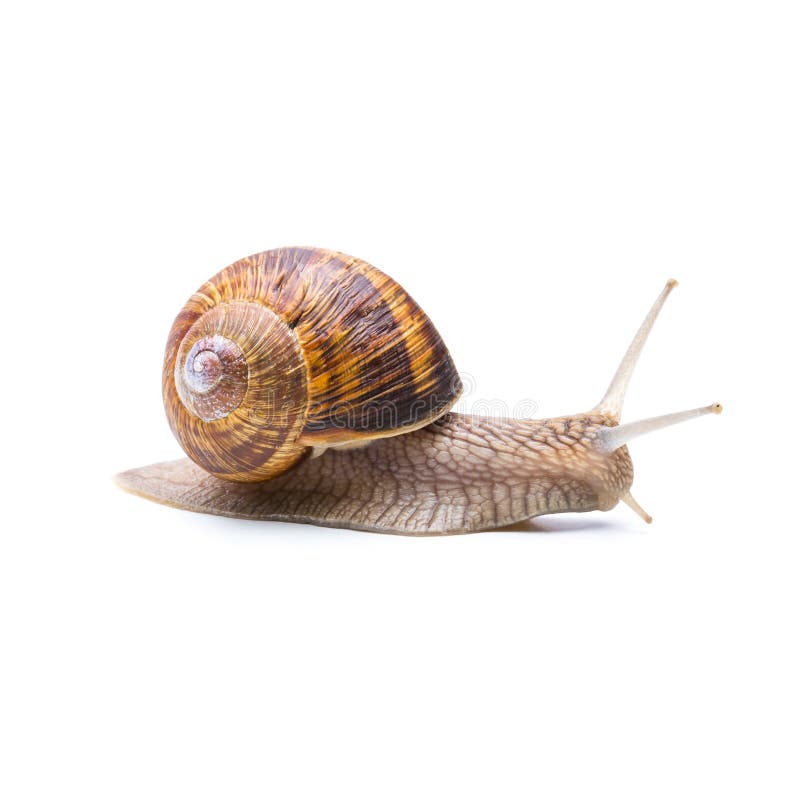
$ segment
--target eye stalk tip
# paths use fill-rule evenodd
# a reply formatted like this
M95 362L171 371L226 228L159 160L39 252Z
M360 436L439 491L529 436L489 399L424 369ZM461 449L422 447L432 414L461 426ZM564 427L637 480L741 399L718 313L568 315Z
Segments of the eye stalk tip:
M642 508L629 492L627 492L619 497L620 499L634 511L645 523L650 524L653 522L653 518Z
M669 290L673 289L679 285L679 283L676 279L672 278L669 278L666 284L666 288L671 289Z
M709 410L714 414L719 414L722 412L723 408L722 404L718 403L714 403L709 406Z

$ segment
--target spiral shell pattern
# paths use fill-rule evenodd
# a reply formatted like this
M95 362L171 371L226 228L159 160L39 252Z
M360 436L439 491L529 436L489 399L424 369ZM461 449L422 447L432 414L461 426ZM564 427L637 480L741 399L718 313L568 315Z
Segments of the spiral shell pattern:
M462 387L445 344L426 315L400 285L366 262L332 251L310 248L284 248L257 254L234 263L205 283L192 297L175 320L168 340L163 373L164 400L171 428L189 456L210 473L234 481L259 481L281 474L308 453L311 446L323 447L356 443L413 430L437 418L453 405Z

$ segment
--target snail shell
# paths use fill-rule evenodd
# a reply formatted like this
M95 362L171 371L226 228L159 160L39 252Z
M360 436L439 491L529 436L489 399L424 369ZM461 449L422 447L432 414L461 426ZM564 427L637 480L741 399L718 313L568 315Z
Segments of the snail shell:
M461 392L461 383L448 350L429 318L397 282L364 261L330 250L294 247L266 251L233 263L201 286L178 314L168 338L163 371L163 396L170 427L189 457L212 475L233 481L260 481L280 475L317 448L352 446L421 428L448 411Z

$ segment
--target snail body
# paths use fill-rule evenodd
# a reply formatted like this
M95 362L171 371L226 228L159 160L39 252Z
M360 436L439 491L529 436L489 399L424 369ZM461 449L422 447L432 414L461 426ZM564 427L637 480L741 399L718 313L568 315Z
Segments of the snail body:
M571 511L604 510L613 506L632 481L632 464L626 447L618 449L612 458L592 458L591 469L576 453L591 454L590 442L605 419L589 415L546 420L499 420L449 413L422 429L399 436L379 439L360 449L329 449L318 458L308 459L281 476L265 482L232 484L209 475L187 458L127 473L123 480L131 491L181 508L242 518L301 522L376 531L423 535L464 532L499 527L543 514Z
M648 334L675 281L667 284L639 330L602 401L588 413L541 420L496 419L450 412L462 388L451 358L435 327L401 286L365 262L335 252L308 248L283 248L243 259L219 273L194 294L175 321L168 341L163 374L165 406L171 427L190 458L123 472L116 478L123 488L153 500L189 510L252 519L289 521L415 535L471 532L504 526L543 514L611 509L622 499L649 523L650 519L629 493L634 472L626 442L638 435L705 413L719 413L719 404L623 425L618 423L627 385Z

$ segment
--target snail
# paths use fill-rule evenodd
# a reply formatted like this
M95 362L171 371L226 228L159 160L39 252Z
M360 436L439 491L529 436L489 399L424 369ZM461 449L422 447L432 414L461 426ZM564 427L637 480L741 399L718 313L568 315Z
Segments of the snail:
M446 346L429 318L399 284L364 261L337 252L312 248L281 248L251 256L226 267L197 290L178 315L169 334L163 369L164 402L170 426L189 458L127 471L117 476L119 486L137 495L183 509L249 519L288 521L414 535L461 533L498 528L543 514L610 510L621 500L648 522L652 519L631 496L633 469L627 443L639 435L698 416L722 411L718 404L625 424L619 420L629 380L649 333L676 281L668 281L641 325L602 400L589 412L546 419L497 419L451 412L463 388Z

